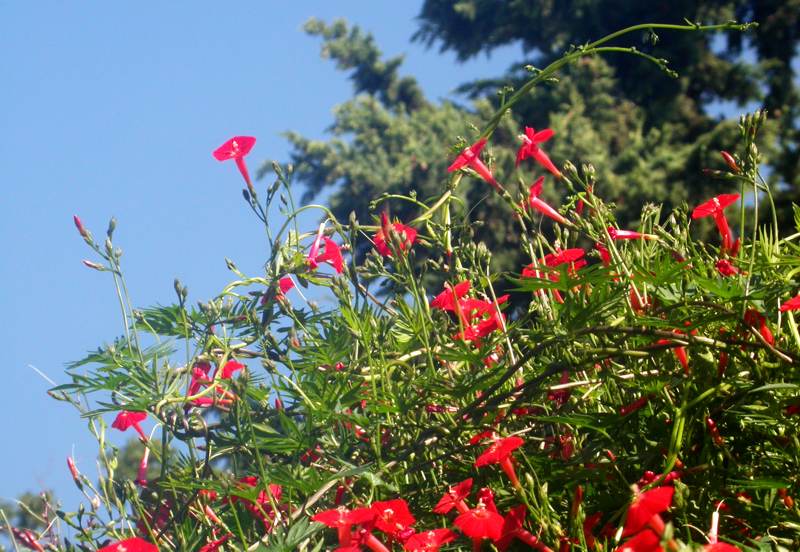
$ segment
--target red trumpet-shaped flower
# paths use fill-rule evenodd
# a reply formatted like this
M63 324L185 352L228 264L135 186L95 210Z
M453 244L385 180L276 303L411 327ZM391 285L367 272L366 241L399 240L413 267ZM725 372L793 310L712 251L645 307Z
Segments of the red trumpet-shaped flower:
M800 295L798 295L783 303L779 308L780 312L793 311L800 310Z
M393 538L400 540L402 533L415 523L415 519L411 513L405 500L401 499L394 499L394 500L372 503L371 508L375 514L375 527Z
M549 140L554 134L553 130L547 129L542 130L537 133L533 127L525 127L525 132L518 137L522 141L522 145L517 153L516 160L517 167L522 160L532 156L538 163L558 178L562 178L562 175L549 158L546 153L539 148L539 145Z
M480 467L495 463L499 464L508 477L515 488L520 488L520 483L516 475L511 456L512 452L524 444L524 440L517 436L513 436L500 439L491 444L475 462L475 467Z
M770 345L774 345L774 337L766 322L766 318L756 310L751 308L746 311L744 317L744 323L749 326L757 329L764 341Z
M524 529L523 524L526 516L527 508L524 504L511 509L504 519L501 538L495 543L498 550L502 552L508 549L515 538L521 541L531 549L543 552L552 552L552 550L541 542L535 535Z
M343 273L344 263L340 247L332 240L323 235L325 227L323 222L319 228L317 234L306 259L309 265L313 269L318 268L319 264L323 262L327 262L339 273ZM324 243L324 250L320 253L320 245Z
M465 502L465 498L469 495L473 482L473 478L469 478L449 488L449 489L433 509L433 513L445 514L455 508L461 513L466 513L469 509Z
M487 138L483 138L474 144L468 147L464 148L452 164L448 167L447 171L452 172L460 169L466 167L472 168L477 174L496 189L500 194L504 193L504 189L494 177L489 169L480 159L480 153L487 143Z
M712 216L720 233L722 240L722 247L723 251L731 251L733 245L731 231L724 213L724 209L735 202L740 198L739 194L722 194L696 207L692 213L692 219L697 219Z
M455 311L457 301L466 296L470 289L471 283L467 280L454 285L455 286L445 283L445 290L438 295L431 301L430 306L433 308L438 308L447 311Z
M134 537L120 541L101 548L96 552L158 552L158 548L154 545L138 537Z
M608 232L611 238L615 240L632 240L636 239L653 240L657 239L657 236L651 234L641 233L634 231L617 229L613 227L609 227Z
M654 518L668 509L671 505L674 493L674 488L670 486L663 486L654 488L640 494L635 498L628 511L624 528L622 535L624 537L632 535L641 531L649 526L654 529L663 528L663 522L659 519L654 521Z
M404 544L404 549L408 552L438 552L441 546L450 542L456 539L457 535L449 529L437 529L411 535Z
M724 277L728 277L733 276L739 273L739 269L728 259L721 259L716 262L716 268L720 275Z
M244 158L249 153L256 141L255 137L243 136L235 136L227 141L221 146L215 150L212 154L218 161L234 160L251 193L254 191L253 187Z
M530 206L544 215L562 224L569 224L569 222L557 211L539 197L541 194L544 180L544 176L540 176L531 186L529 190L529 196L528 201Z
M502 529L504 521L501 515L488 509L483 503L479 502L477 506L458 516L454 521L454 525L460 529L465 535L471 538L479 549L481 539L499 540L502 534Z
M369 508L358 508L352 511L343 506L317 513L311 519L327 526L338 530L339 542L341 546L346 546L350 545L351 539L351 534L350 530L353 525L369 522L375 519L375 512Z
M641 532L618 547L615 552L663 552L663 549L660 544L661 538L652 531L648 529Z
M116 417L112 425L112 427L121 431L125 431L132 426L137 433L138 433L143 441L147 441L148 439L144 433L139 423L147 418L147 412L127 411L121 411Z
M417 235L417 231L413 228L398 222L391 224L386 213L384 211L381 215L381 229L375 235L373 239L377 251L384 257L390 257L392 252L388 242L392 232L396 233L399 237L399 247L401 251L406 251L415 242Z

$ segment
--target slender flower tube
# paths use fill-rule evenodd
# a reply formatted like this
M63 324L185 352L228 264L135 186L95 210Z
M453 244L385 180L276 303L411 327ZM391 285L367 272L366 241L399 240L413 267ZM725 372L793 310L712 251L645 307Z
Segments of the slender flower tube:
M657 236L651 234L641 233L634 231L617 229L612 227L608 227L608 232L611 238L615 240L632 240L637 239L652 240L656 240Z
M525 127L524 134L518 136L522 143L522 145L518 151L516 159L517 167L521 161L531 156L542 166L558 178L562 177L561 173L549 158L546 153L539 148L539 145L549 140L554 134L553 130L547 129L536 132L534 128L530 127Z
M740 198L739 194L721 194L698 206L692 212L691 219L697 219L712 216L716 224L722 239L722 251L731 251L733 246L731 231L724 213L724 209L734 203Z
M249 153L256 141L255 137L243 136L235 136L227 141L221 146L212 152L212 156L219 161L234 160L251 194L255 192L244 158Z
M487 139L483 138L474 144L465 148L448 168L447 172L453 172L462 168L467 167L471 168L482 178L488 183L494 187L497 192L503 194L505 191L498 181L494 177L489 169L481 160L479 156L481 151L487 143Z
M125 411L121 411L117 416L112 424L112 427L121 431L124 431L131 427L138 433L143 441L147 442L148 440L139 423L147 418L147 412Z
M544 176L540 176L531 186L529 190L529 196L528 201L530 206L544 215L562 224L569 224L568 220L564 218L561 214L539 197L541 194L544 180Z

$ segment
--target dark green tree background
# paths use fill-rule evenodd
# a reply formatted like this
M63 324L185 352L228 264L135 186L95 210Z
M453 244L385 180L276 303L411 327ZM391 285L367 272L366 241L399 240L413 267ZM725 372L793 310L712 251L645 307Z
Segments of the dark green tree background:
M684 18L706 24L735 20L759 22L758 28L745 34L662 33L657 39L648 33L618 43L668 60L680 76L672 79L654 65L628 54L586 58L564 71L559 81L534 89L499 126L490 143L496 173L508 188L529 184L543 171L528 163L515 170L512 158L519 143L516 137L525 126L553 128L557 135L545 148L559 166L565 160L592 164L597 170L597 193L617 204L624 221L634 225L643 204L650 202L664 203L667 211L685 201L694 204L727 185L703 175L703 167L722 168L719 149L735 149L738 137L735 122L708 114L711 102L732 101L741 106L754 102L770 111L772 131L762 148L772 169L771 177L780 189L779 202L787 210L800 191L797 138L800 104L792 67L800 31L800 0L672 2L496 0L426 0L419 16L419 29L413 39L466 60L503 45L520 42L528 55L504 73L460 86L468 99L467 105L429 100L414 78L400 75L402 57L384 58L372 36L339 20L329 25L312 19L305 30L323 40L322 53L350 75L356 96L337 107L330 140L310 140L289 132L297 178L308 186L307 200L328 186L338 186L330 201L337 216L346 221L352 210L363 224L371 220L370 200L384 193L416 192L421 199L439 194L446 182L446 168L454 156L454 136L470 143L478 133L474 125L487 120L499 103L498 89L518 86L531 76L524 66L543 67L571 47L641 22L682 23ZM484 183L470 180L458 189L474 219L482 221L477 234L494 251L518 250L509 215ZM418 213L411 206L394 201L389 205L393 214L407 219ZM495 257L502 268L518 271L524 259ZM544 185L553 200L562 192L551 178Z

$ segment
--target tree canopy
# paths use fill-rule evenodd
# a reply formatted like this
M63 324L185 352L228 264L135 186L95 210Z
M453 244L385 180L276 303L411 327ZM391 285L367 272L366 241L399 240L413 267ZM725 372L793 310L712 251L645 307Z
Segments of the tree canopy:
M735 143L735 122L711 114L712 101L764 104L774 120L760 147L773 170L770 178L784 191L778 202L787 207L799 190L797 137L798 95L791 68L797 45L800 2L676 2L641 5L604 1L516 1L500 3L487 0L444 1L426 0L421 11L415 40L455 53L461 61L509 43L521 42L528 56L501 74L461 85L469 103L431 102L413 77L400 75L402 57L385 58L371 35L340 20L330 24L311 19L305 31L323 39L322 53L351 75L355 97L336 108L330 140L311 140L290 132L296 174L307 187L306 200L327 186L339 186L330 201L335 214L345 220L352 210L363 223L375 214L377 205L366 199L413 190L421 197L430 197L443 190L445 170L457 150L477 137L476 121L482 120L533 72L571 48L641 21L680 23L685 19L718 24L732 19L757 21L759 26L749 33L679 33L642 31L640 43L620 42L619 46L634 46L640 54L667 59L678 78L671 78L662 68L634 56L613 54L584 59L564 69L559 79L534 89L500 124L491 139L492 162L525 188L541 173L524 164L513 174L513 147L525 126L553 129L559 138L548 151L558 166L566 157L596 168L597 190L615 201L623 223L635 224L644 203L663 202L668 210L684 201L697 202L720 190L723 184L703 173L704 168L721 168L718 152ZM471 229L493 250L518 251L509 215L481 181L459 188L465 209L472 209L484 225ZM415 216L412 206L391 202L390 211L401 218ZM501 267L518 271L522 259L496 258ZM544 186L551 198L564 193L551 178ZM464 137L458 145L450 140L455 134Z

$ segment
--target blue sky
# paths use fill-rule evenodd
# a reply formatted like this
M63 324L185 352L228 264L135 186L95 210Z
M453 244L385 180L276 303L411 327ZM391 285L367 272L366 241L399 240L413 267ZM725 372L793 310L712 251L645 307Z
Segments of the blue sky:
M280 132L291 130L321 138L332 121L332 108L353 95L348 79L319 57L319 39L305 36L300 27L312 15L328 21L341 16L373 33L386 55L407 54L403 72L417 76L430 98L446 98L458 84L476 77L499 74L522 57L519 47L506 48L466 64L409 42L422 1L376 2L367 0L284 2L240 1L233 4L179 1L146 4L129 2L0 1L0 59L2 118L0 161L3 171L0 225L0 309L5 317L2 373L5 395L0 405L3 424L0 463L0 499L10 499L25 490L54 489L68 511L76 508L78 499L64 461L73 452L80 469L94 478L97 447L75 409L46 396L49 385L29 365L63 384L63 365L121 334L121 324L111 279L80 264L91 253L71 225L75 213L96 236L102 236L111 215L119 220L114 242L124 249L123 267L136 306L173 302L175 276L189 287L191 302L213 297L231 278L223 258L229 257L246 273L258 275L264 258L263 234L241 199L241 182L233 164L215 162L210 152L233 134L255 135L259 139L249 159L252 171L261 161L288 159L288 147Z

